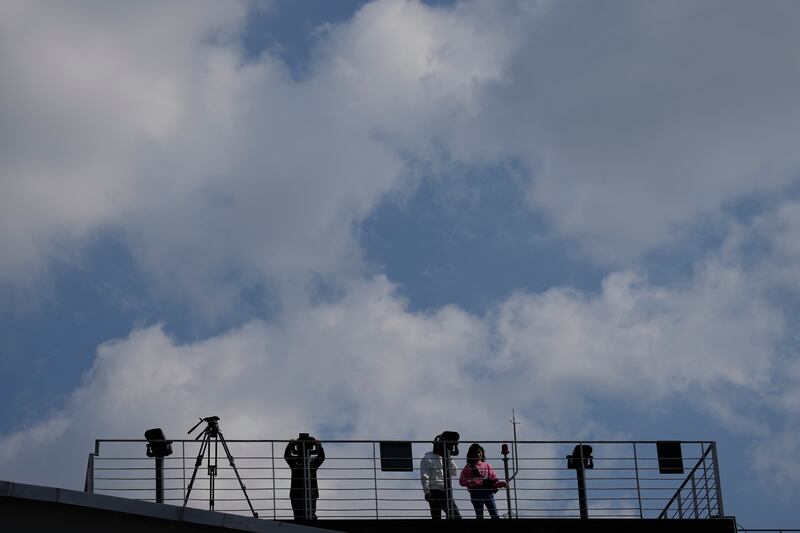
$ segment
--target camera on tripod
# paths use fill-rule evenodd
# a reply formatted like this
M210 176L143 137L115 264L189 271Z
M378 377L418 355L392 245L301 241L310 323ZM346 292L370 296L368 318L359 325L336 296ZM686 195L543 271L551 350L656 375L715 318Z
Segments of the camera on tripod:
M204 422L207 424L207 427L196 436L194 440L198 440L203 436L206 431L213 432L212 437L219 432L219 427L218 422L221 418L217 416L209 416L211 417L200 418L200 421L187 432L187 434L191 434L198 426Z
M254 518L258 516L247 493L246 488L236 467L234 459L218 423L220 419L217 415L203 418L186 433L190 434L201 424L205 422L206 426L194 439L201 441L199 450L192 475L188 485L184 499L183 507L186 507L199 469L203 461L204 456L208 454L207 460L209 487L209 509L214 511L215 481L218 474L218 445L221 445L249 506ZM213 442L213 451L211 445Z

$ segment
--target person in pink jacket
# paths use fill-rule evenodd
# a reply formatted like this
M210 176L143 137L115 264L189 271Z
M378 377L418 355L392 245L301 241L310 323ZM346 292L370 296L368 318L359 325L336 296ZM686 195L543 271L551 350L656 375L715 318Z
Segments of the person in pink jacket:
M461 473L459 481L460 485L467 488L478 519L483 519L483 506L487 509L492 519L499 519L494 498L494 494L498 489L506 486L505 482L498 480L497 476L490 464L485 461L485 451L479 444L473 443L469 448L467 454L467 463Z

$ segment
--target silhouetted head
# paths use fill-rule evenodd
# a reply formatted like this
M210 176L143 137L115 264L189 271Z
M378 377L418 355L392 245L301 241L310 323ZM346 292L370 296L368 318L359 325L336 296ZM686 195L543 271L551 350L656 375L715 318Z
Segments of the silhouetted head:
M469 448L466 456L468 464L473 464L485 460L485 450L477 443L473 443Z

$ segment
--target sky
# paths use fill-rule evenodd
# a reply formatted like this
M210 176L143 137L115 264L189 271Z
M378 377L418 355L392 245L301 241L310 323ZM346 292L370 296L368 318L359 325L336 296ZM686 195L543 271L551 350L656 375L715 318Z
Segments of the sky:
M602 1L249 1L53 2L10 0L0 3L0 274L0 478L81 489L86 456L97 437L138 437L150 426L178 436L199 416L221 415L228 437L281 439L307 430L323 438L428 438L447 428L487 440L509 438L511 407L517 409L521 439L706 439L718 441L726 511L747 527L797 527L794 505L800 496L800 340L795 332L800 312L800 35L800 2L788 1Z

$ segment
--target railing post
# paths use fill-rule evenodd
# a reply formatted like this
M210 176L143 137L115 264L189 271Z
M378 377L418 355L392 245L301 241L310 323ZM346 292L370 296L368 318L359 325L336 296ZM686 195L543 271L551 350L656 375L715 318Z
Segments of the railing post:
M694 471L691 474L691 482L692 494L693 504L694 518L697 519L699 518L698 513L698 506L696 490L695 476Z
M636 481L637 496L640 518L640 519L644 519L643 513L641 497L640 483L638 465L638 458L636 446L636 442L632 442L633 446L634 461Z
M164 502L164 457L155 457L155 497L156 503L163 504Z
M584 451L582 442L580 442L578 447L579 453L579 461L578 468L576 469L578 489L579 499L580 519L588 519L588 505L586 493L586 485L585 468L583 451Z
M181 445L182 451L181 450L182 473L182 487L183 495L182 497L185 502L186 498L186 478L185 455L186 457L185 450L185 441L181 441Z
M272 476L272 485L273 515L273 519L277 521L276 498L276 491L275 468L275 462L274 441L271 441L271 454Z
M311 504L312 500L311 477L309 460L310 462L309 454L306 448L306 442L304 439L301 443L301 448L303 460L304 490L304 518L307 520L311 520L313 515L312 516Z
M379 519L379 501L378 494L377 471L377 467L376 450L375 443L373 440L372 444L373 464L373 478L374 486L375 508L375 514L376 520Z
M682 503L681 489L679 489L676 500L678 505L678 514L680 519L684 518L683 514Z
M94 493L94 459L95 455L91 452L88 456L87 468L86 472L84 492L90 493Z
M710 497L710 493L708 485L708 469L706 461L706 457L707 451L705 448L703 443L700 444L701 450L701 456L703 464L703 478L705 495L708 518L711 518L712 514L711 501Z
M715 480L715 487L717 502L718 513L720 518L724 518L724 511L720 478L719 469L719 464L716 446L716 441L711 441L711 448L713 465L713 469Z

